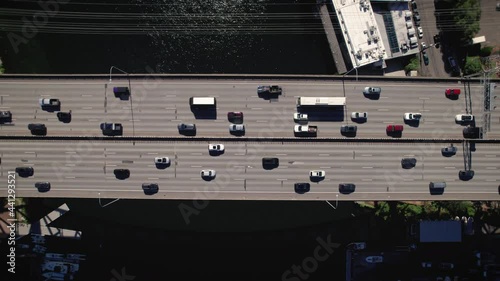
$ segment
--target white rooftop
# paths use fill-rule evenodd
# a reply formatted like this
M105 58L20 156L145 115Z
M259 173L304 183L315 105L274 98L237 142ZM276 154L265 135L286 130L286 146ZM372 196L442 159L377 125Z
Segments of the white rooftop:
M378 61L387 59L386 49L383 43L377 23L369 0L332 0L349 53L352 64L355 68L373 63Z

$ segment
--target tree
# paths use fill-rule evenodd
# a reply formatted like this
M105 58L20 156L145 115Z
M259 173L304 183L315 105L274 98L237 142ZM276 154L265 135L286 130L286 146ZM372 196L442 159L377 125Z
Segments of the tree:
M480 29L479 22L481 14L480 6L478 0L457 0L453 14L454 21L459 30L463 33L463 39L468 40L472 39L479 30Z
M416 70L418 70L419 66L419 61L417 57L416 56L412 58L408 64L408 65L405 66L405 72L408 73L411 71Z
M466 63L464 69L464 73L465 75L469 75L481 72L482 70L482 66L479 57L467 57L466 59Z

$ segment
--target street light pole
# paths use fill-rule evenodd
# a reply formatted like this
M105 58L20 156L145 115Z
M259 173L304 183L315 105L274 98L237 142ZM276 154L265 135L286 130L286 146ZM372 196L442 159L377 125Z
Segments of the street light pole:
M135 137L135 125L133 111L133 104L132 93L131 84L130 80L129 73L115 66L111 66L110 69L110 75L109 82L113 81L112 80L112 70L115 69L116 69L123 73L127 75L128 83L129 85L130 101L131 115L132 119L133 137ZM134 140L134 144L135 146L135 142Z

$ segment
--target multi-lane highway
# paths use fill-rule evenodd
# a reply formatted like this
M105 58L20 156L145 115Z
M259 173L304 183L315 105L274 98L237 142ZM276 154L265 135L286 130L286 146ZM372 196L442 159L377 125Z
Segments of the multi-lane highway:
M426 144L346 143L317 143L225 142L225 154L217 156L208 155L208 142L136 142L134 146L131 142L71 141L43 141L37 142L1 141L2 150L1 159L1 179L6 182L8 172L22 166L34 167L34 176L27 178L16 177L16 195L20 197L34 197L123 198L241 200L375 200L491 200L500 198L498 193L500 162L500 144L476 144L476 151L472 153L475 176L471 181L459 181L458 172L465 167L461 143L454 144L459 148L456 155L448 158L441 155L440 149L448 144L430 143ZM429 195L429 181L445 181L447 186L443 195ZM279 167L271 170L262 169L262 157L278 157L280 161ZM293 187L295 182L311 182L311 192L304 194L296 194ZM158 169L154 163L155 156L168 156L173 163L165 169ZM338 193L338 183L356 183L356 191L348 195ZM143 183L157 183L160 191L154 195L145 195L141 187ZM326 178L318 183L310 181L309 170L325 170ZM213 181L204 181L199 174L202 169L214 169L218 174ZM417 165L411 169L402 169L401 162L402 157L413 157L417 159ZM130 169L130 178L123 180L117 179L112 171L119 168ZM39 193L33 184L42 181L49 181L52 189L46 193Z
M389 124L403 124L404 112L418 112L424 115L418 126L404 125L403 138L429 139L429 143L370 143L353 141L344 143L304 142L297 138L297 142L251 142L229 134L227 112L240 111L244 113L245 137L260 138L293 138L293 114L296 110L296 98L300 96L344 96L342 81L279 81L284 91L279 98L270 100L257 96L257 85L277 84L269 81L180 79L176 80L132 80L132 100L119 100L112 92L113 86L127 86L129 81L96 79L82 80L0 80L0 110L12 111L13 123L0 125L0 136L17 136L19 140L1 140L1 178L6 183L8 172L22 166L32 166L35 170L34 177L25 178L17 177L16 196L107 198L295 200L487 200L499 197L500 144L478 143L472 155L472 165L475 175L471 181L460 181L457 173L465 167L462 149L462 126L455 124L454 115L467 111L463 85L451 83L349 81L345 83L346 108L336 116L348 116L334 121L312 120L308 123L319 127L318 138L341 138L340 125L354 124L349 117L352 111L368 112L368 121L358 125L357 138L388 138L384 128ZM103 136L99 126L100 122L115 122L124 124L124 136L146 136L169 137L181 136L176 128L179 123L196 123L198 137L235 139L226 142L225 154L215 157L208 154L207 143L196 140L144 141L54 140L24 140L23 136L29 135L28 123L45 123L48 129L48 136ZM216 118L204 119L194 115L187 102L191 96L214 96L217 100ZM72 111L72 122L61 123L54 112L43 111L38 104L38 98L59 98L62 104L61 111ZM478 127L483 125L483 100L480 84L471 84L472 109ZM446 143L432 143L432 139L454 139L460 151L452 158L443 157L439 151ZM499 139L500 115L492 111L491 130L484 138ZM430 181L446 181L448 185L443 195L430 195L428 186ZM377 100L367 99L362 93L364 86L382 87L381 97ZM262 156L280 158L280 166L272 170L262 169ZM155 156L168 156L173 164L164 170L158 169L153 162ZM292 188L295 182L311 182L311 192L297 195ZM160 192L150 197L141 190L142 183L158 183ZM327 175L323 181L312 183L308 176L309 170L325 170ZM338 183L356 183L356 191L348 195L338 193ZM404 156L417 158L416 168L403 170L400 161ZM212 181L204 181L199 174L202 169L215 169L218 177ZM445 98L444 91L448 88L460 88L463 94L456 100ZM117 180L112 171L118 168L130 169L130 179ZM34 182L51 182L51 192L39 193L34 187Z
M228 128L227 111L243 111L247 137L293 137L293 114L296 110L296 97L301 96L343 96L342 81L281 81L284 92L278 99L269 100L259 97L256 92L257 85L273 83L268 81L238 80L132 80L132 101L117 99L112 92L112 86L128 86L128 80L115 80L111 83L107 80L0 80L0 110L10 110L13 115L13 123L0 126L0 135L29 135L28 123L44 123L48 127L48 136L103 136L99 126L100 122L118 122L124 124L124 136L179 136L177 125L183 122L197 124L197 136L214 137L230 136ZM368 112L368 122L358 125L357 138L386 138L385 127L389 124L404 124L402 115L406 112L420 112L424 116L417 127L405 125L402 138L462 138L462 126L455 124L454 115L465 112L465 102L463 92L458 100L447 99L444 94L445 88L460 88L464 91L463 85L454 83L378 82L349 81L344 84L347 101L346 112L338 115L348 117L333 121L312 120L310 124L319 126L319 137L341 137L340 128L341 124L353 124L349 114L354 111ZM217 98L217 114L215 119L197 119L191 110L188 101L190 96L212 96ZM62 105L61 111L72 111L72 123L63 123L58 120L55 113L41 110L37 100L42 97L60 98ZM482 126L483 104L480 84L473 84L471 88L472 92L472 108L477 120L476 125ZM363 96L362 91L365 86L382 86L382 93L379 100L371 100ZM491 131L484 138L498 138L500 130L500 115L495 110L492 115ZM132 114L135 122L132 126Z

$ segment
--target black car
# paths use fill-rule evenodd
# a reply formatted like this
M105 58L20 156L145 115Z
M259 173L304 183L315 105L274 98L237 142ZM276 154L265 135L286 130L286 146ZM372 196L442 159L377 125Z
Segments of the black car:
M460 170L459 173L459 179L463 181L467 181L473 178L474 174L474 171L472 170Z
M187 134L192 135L196 134L196 125L194 124L189 124L181 123L183 124L178 124L178 129L179 133L183 134Z
M354 192L355 190L355 184L351 183L342 183L340 184L339 185L339 192L343 194L349 194Z
M142 186L142 188L145 194L148 195L156 194L158 192L159 188L158 184L154 183L143 183Z
M17 167L15 170L17 174L21 177L28 177L33 176L34 172L34 169L31 167Z
M45 125L46 124L36 124L32 123L28 125L28 129L30 130L32 135L46 135L47 133L47 129Z
M37 188L39 192L48 192L50 190L51 186L50 182L36 182L35 184L35 188Z
M126 97L130 95L130 92L128 87L115 87L113 88L113 92L115 96L115 97L120 98Z
M294 188L295 192L301 194L306 193L310 191L310 184L308 183L295 183Z
M468 126L463 129L463 137L466 138L476 139L481 137L481 133L482 133L481 127L474 127Z
M228 112L227 117L228 117L228 121L235 124L242 124L243 122L243 112Z
M8 123L12 122L12 115L10 111L0 111L0 123Z
M68 112L59 112L56 114L59 121L64 122L62 123L67 123L71 122L71 110Z
M115 177L118 179L123 180L129 178L130 174L130 171L127 169L115 169L114 172Z
M276 95L280 95L282 94L282 90L281 86L277 85L262 85L257 87L257 92L259 95L266 94Z
M279 166L279 158L262 158L262 164L264 169L271 169L275 168Z
M341 134L345 136L355 136L357 131L357 126L353 125L342 125L340 129Z
M414 158L403 158L401 161L401 165L403 169L410 169L415 167L417 160Z
M457 151L457 148L455 146L451 145L450 146L442 148L441 150L442 156L446 157L450 157L455 155Z

